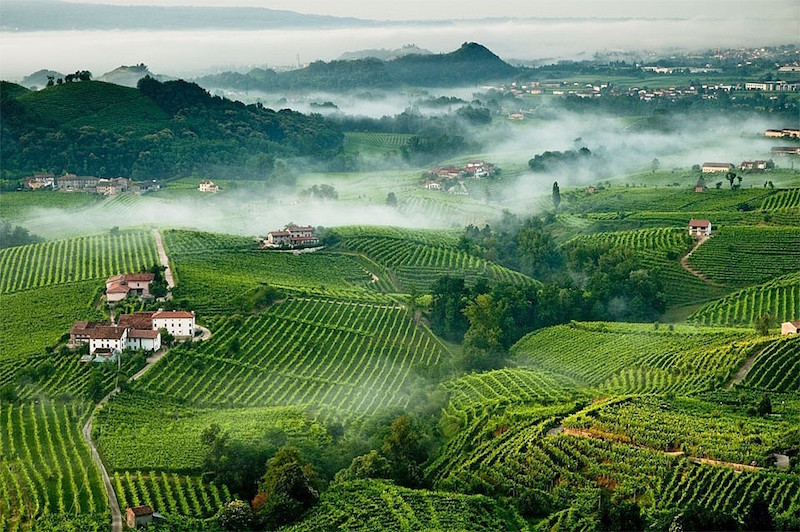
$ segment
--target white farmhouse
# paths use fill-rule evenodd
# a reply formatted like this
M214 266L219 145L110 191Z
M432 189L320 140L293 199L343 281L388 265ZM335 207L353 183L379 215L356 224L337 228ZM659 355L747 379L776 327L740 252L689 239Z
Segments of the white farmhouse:
M781 334L784 335L797 334L800 330L800 320L796 321L791 321L782 323L781 330Z
M161 348L161 337L160 330L146 330L129 328L127 336L126 347L132 349L142 349L148 351L155 352Z
M215 185L213 181L208 180L204 180L199 183L198 190L201 192L213 192L211 193L219 192L219 186Z
M696 219L691 219L689 222L689 235L696 237L711 236L711 228L712 226L710 220Z
M728 172L732 170L734 166L732 163L704 162L702 166L702 173L707 173Z
M111 325L113 326L97 326L90 330L89 335L89 354L96 354L113 355L125 349L127 342L128 329L124 327L120 327Z
M159 310L152 315L152 329L157 331L161 329L165 329L173 336L177 338L186 337L193 337L195 329L195 313L192 311L169 311Z

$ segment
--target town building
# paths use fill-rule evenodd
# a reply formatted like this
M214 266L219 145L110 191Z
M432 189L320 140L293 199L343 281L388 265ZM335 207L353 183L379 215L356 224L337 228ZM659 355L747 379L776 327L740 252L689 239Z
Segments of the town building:
M119 178L105 179L98 179L96 186L96 191L98 194L109 195L116 195L128 191L131 187L131 181L123 177L117 177Z
M800 155L800 146L786 146L782 147L771 147L771 154L775 156L781 156Z
M126 508L126 521L129 528L136 528L142 526L146 526L152 522L154 513L151 507L145 505L140 506Z
M781 328L781 334L784 335L798 334L800 330L800 320L796 321L790 321L782 323Z
M763 160L756 160L754 161L744 161L739 165L740 170L760 170L762 171L767 169L767 161Z
M25 187L33 190L37 190L43 188L55 188L55 175L51 173L49 174L37 174L33 176L27 177L24 179L23 183Z
M297 226L291 225L282 230L269 232L266 241L266 246L271 247L297 247L315 245L319 243L319 238L315 236L313 227L309 226Z
M781 129L769 129L765 130L765 136L773 138L782 138L786 137L793 138L800 138L800 128L785 128Z
M219 187L212 181L208 180L204 180L199 183L198 190L201 192L209 192L214 193L219 192Z
M134 296L142 298L147 298L151 297L149 290L150 283L154 281L155 275L152 273L144 272L142 273L132 273L117 275L110 277L106 280L106 298L108 303L112 304L122 300L129 296Z
M56 184L59 191L74 192L96 192L96 188L99 180L99 178L90 176L77 176L73 174L67 174L64 176L57 178Z
M710 236L712 227L710 220L696 219L691 219L688 225L689 231L689 235L696 237Z
M494 167L492 164L481 161L469 161L465 166L463 170L464 173L469 174L475 177L475 178L486 177L490 175L494 172Z
M192 311L165 311L161 309L152 314L152 329L157 330L166 329L169 334L176 338L182 338L193 337L196 325L195 320L195 313Z
M735 166L731 163L704 162L702 166L702 173L728 172L732 170Z

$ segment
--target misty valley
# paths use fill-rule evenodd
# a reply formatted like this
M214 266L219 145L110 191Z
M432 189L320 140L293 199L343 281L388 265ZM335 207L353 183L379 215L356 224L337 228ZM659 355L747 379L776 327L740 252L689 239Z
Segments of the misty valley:
M280 10L281 2L149 4L7 1L0 9L0 50L32 50L1 66L0 97L0 531L245 530L629 531L800 530L800 47L786 36L789 22L758 15L747 32L741 19L714 14L739 29L745 46L730 46L716 28L699 41L679 36L707 19L682 15L599 17L566 11L554 17L500 12L449 20L436 18L437 2L414 17L397 15L387 3L386 18L353 17L346 4L313 14ZM169 31L174 42L201 42L186 63L180 43L151 63L148 48ZM620 31L580 50L561 45L596 26ZM77 44L106 41L96 56L65 53ZM303 44L308 63L284 52L318 32L321 41ZM648 45L643 35L661 23L666 41ZM271 65L247 55L276 45ZM206 49L220 33L238 36L212 52ZM531 26L542 30L540 49L529 43ZM773 28L775 41L762 39L759 28ZM54 49L49 59L30 43ZM138 38L149 44L129 54Z

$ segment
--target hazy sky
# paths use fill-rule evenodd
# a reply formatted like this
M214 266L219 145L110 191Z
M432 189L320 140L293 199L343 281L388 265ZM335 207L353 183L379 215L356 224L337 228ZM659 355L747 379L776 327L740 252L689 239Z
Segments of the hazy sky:
M407 20L493 17L571 17L582 16L605 17L712 17L716 18L745 17L771 18L779 22L793 21L800 24L800 2L794 0L551 0L357 0L230 0L69 0L82 3L136 5L244 6L282 9L305 13L377 19Z

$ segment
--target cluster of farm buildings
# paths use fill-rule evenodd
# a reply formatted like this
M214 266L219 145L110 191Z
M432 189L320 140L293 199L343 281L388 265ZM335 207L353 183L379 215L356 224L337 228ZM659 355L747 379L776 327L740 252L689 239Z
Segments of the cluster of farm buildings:
M57 190L63 192L74 192L93 193L110 196L128 192L140 194L157 190L161 187L156 181L140 182L134 183L129 179L122 177L108 179L91 176L78 176L70 173L60 177L50 174L37 174L23 179L24 187L33 190L46 189Z
M108 304L112 304L122 300L130 296L135 296L143 299L147 299L152 297L149 291L149 285L154 281L155 275L146 271L145 273L130 273L117 275L110 277L106 281L106 289L105 293Z
M70 345L74 347L89 344L89 354L82 358L83 362L93 361L100 362L112 358L125 349L140 349L153 352L160 349L162 340L161 331L165 330L175 338L192 338L195 330L195 315L193 311L160 309L156 311L136 312L132 314L123 314L118 317L116 323L111 323L80 321L75 322L70 330Z
M267 238L263 241L264 247L277 248L296 248L314 246L320 243L319 237L314 234L314 228L310 226L298 226L290 224L284 230L269 231Z
M424 188L430 190L439 190L454 194L467 195L468 193L462 179L467 178L479 179L485 177L489 177L497 174L498 170L494 164L481 161L469 161L463 167L451 166L429 168L424 175L425 180L424 184Z

